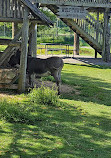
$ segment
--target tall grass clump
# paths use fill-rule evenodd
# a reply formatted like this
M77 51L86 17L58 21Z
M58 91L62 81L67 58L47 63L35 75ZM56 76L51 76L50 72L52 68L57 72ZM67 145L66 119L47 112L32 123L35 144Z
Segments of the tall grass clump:
M28 95L29 96L29 100L35 103L47 105L55 106L59 104L60 103L59 100L59 96L57 94L57 90L55 90L54 86L53 88L45 87L43 84L40 88L36 88L32 89Z
M0 101L0 119L2 119L12 123L18 123L16 122L21 123L26 123L30 124L29 123L33 124L36 120L35 119L31 113L31 109L28 105L16 103L8 102L8 101L4 99L5 100Z

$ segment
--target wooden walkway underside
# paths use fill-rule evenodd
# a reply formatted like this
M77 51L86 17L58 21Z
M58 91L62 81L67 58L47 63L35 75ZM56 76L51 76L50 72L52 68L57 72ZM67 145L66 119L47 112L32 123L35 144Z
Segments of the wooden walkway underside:
M100 7L111 7L110 2L110 0L30 0L31 2L45 4L61 5L65 5L76 6L82 6L93 7L97 7L95 8Z

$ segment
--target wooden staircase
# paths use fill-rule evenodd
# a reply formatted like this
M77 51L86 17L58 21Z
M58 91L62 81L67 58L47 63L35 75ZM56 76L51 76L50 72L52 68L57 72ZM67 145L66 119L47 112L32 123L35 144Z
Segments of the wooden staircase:
M75 32L85 41L93 48L101 55L102 55L102 51L103 37L103 28L101 24L96 21L98 20L95 20L88 12L86 18L87 19L71 19L61 18L61 20ZM46 5L48 9L50 9L52 12L58 16L57 14L58 10L58 7L55 5Z

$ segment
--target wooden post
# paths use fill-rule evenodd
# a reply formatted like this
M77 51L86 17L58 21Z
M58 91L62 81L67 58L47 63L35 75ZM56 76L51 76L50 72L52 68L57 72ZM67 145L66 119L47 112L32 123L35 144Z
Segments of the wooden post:
M98 40L99 40L98 36L99 38L99 31L98 33L99 29L98 31L99 27L99 24L98 26L99 22L99 11L97 11L97 22L96 35L96 41L99 42ZM95 58L97 58L97 50L95 50Z
M32 55L30 56L36 57L37 55L37 24L36 23L32 23L31 26L32 30L29 36L29 55Z
M95 48L95 58L97 58L97 50Z
M18 23L17 22L13 22L12 25L12 38L13 40L15 36L18 31Z
M74 50L73 54L78 55L79 55L79 35L74 32Z
M102 59L107 62L110 60L110 41L109 43L110 39L110 34L109 19L109 14L110 10L107 8L106 7L104 14L104 24L103 39L103 48L102 55Z
M24 92L25 90L26 78L26 74L27 60L28 45L28 36L29 26L29 22L28 15L29 11L27 7L24 7L24 11L23 24L22 35L22 39L21 52L20 65L19 74L20 72L19 79L19 83L18 88L19 92Z

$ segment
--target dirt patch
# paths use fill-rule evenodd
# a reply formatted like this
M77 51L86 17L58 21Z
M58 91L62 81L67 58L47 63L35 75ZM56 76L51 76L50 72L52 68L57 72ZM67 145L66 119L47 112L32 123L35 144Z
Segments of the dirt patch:
M62 84L61 87L61 94L69 94L74 93L75 95L79 95L80 94L79 90L76 89L79 87L76 87L72 86L74 87L64 84ZM52 88L56 90L57 88L57 86L55 82L49 81L44 81L38 80L34 81L35 88L36 86L37 88L42 86L40 85L44 85L46 87ZM14 98L16 95L16 93L7 91L1 91L0 94L0 98L6 98L8 96L10 98Z
M57 87L56 83L49 81L44 81L36 80L34 84L35 84L36 87L41 87L41 85L45 85L43 86L48 87L56 89ZM75 94L79 94L79 91L74 88L74 87L64 84L62 84L61 87L61 91L62 95L64 93L70 93L75 92Z

